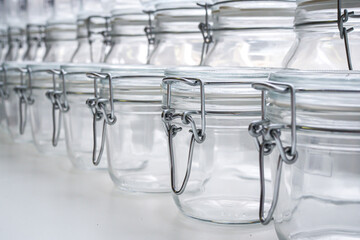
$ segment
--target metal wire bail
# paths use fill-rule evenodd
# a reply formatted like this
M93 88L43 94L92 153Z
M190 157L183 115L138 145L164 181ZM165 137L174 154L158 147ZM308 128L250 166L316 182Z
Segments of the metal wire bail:
M268 82L264 83L253 83L252 87L262 92L262 105L261 103L262 116L261 120L252 122L249 126L249 134L255 138L258 144L260 173L260 185L261 189L260 194L259 218L261 223L265 225L269 223L272 219L278 200L282 167L282 162L289 164L295 163L298 157L298 154L296 148L297 141L296 132L296 104L295 89L291 84ZM265 92L269 92L271 91L283 94L290 94L291 110L291 122L290 126L275 124L271 123L270 120L266 119L266 105ZM273 193L273 199L269 210L267 216L265 216L265 197L264 156L271 154L271 153L276 146L280 154L279 155ZM291 132L291 145L286 147L283 146L280 136L281 134L281 130L286 128L290 128Z
M171 178L171 183L172 191L177 195L181 195L185 190L191 173L192 161L195 141L200 144L204 142L206 137L205 131L206 127L205 110L205 100L204 83L200 79L192 78L179 78L167 77L163 79L163 83L166 84L167 90L166 106L163 106L162 118L166 131L168 138L169 154L170 158ZM173 142L173 138L177 135L176 134L182 130L182 129L171 122L177 118L180 118L183 124L188 125L190 124L191 128L190 132L191 136L186 172L184 179L182 182L180 189L176 190L175 161ZM201 111L189 111L181 113L175 113L175 110L171 108L171 85L176 82L181 82L186 84L190 86L200 86L201 104ZM201 128L197 128L196 124L191 115L200 113L201 117Z
M148 15L148 27L147 25L144 29L144 31L148 40L148 46L147 63L149 64L150 59L150 55L154 47L155 43L155 28L153 23L154 15L154 11L144 11L144 13Z
M114 107L112 83L112 78L111 74L98 73L95 72L91 73L86 73L86 76L94 79L94 98L87 99L86 103L90 109L93 116L93 148L92 161L95 166L99 165L104 151L105 146L106 132L106 124L111 125L116 124L116 117L114 113ZM100 98L100 93L99 95L98 91L97 80L99 79L108 79L109 83L109 95L110 95L109 99L104 98ZM101 140L99 154L97 154L97 132L96 128L97 122L103 120ZM110 113L108 112L107 107L108 102L110 105Z
M203 63L205 56L208 52L209 48L209 45L213 42L212 31L211 26L209 22L209 12L208 14L209 9L212 5L205 3L206 4L197 3L197 5L204 8L205 10L205 23L201 23L199 24L199 28L202 34L204 41L202 47L201 58L200 65L203 65Z

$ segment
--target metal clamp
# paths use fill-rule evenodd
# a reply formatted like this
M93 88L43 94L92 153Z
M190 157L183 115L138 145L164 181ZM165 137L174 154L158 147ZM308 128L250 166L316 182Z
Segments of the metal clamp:
M148 62L150 59L150 55L152 51L155 44L155 28L153 24L154 15L154 11L144 11L144 13L148 15L148 27L147 25L144 29L144 31L148 40L148 52L147 56L148 58Z
M111 74L97 73L87 73L86 76L94 79L94 98L88 99L86 103L90 109L93 115L93 151L92 160L94 165L97 166L101 161L101 160L105 146L106 130L106 124L111 125L115 124L117 119L114 113L114 105L112 85L112 78ZM109 99L104 98L100 98L100 95L98 91L97 80L100 79L108 79L109 83L109 93L110 95ZM103 123L101 140L99 154L97 154L97 138L96 123L103 119ZM108 102L110 105L110 112L108 112L107 107Z
M110 49L111 44L110 31L110 17L106 16L94 15L95 16L90 16L86 19L85 24L86 24L88 41L90 46L90 56L91 62L94 62L93 51L93 41L94 43L93 35L101 35L103 38L103 48L101 52L100 61L100 62L104 62L105 57ZM105 23L105 28L104 30L99 32L95 32L91 30L91 20L96 18L99 19L104 19Z
M176 78L168 77L163 79L163 83L167 85L167 93L166 106L163 107L162 118L166 131L168 138L169 152L170 156L171 174L171 184L172 190L177 196L183 193L187 185L191 172L193 153L195 141L200 144L204 142L206 137L205 131L206 127L205 110L205 100L204 83L200 79L190 78ZM187 125L190 124L191 128L190 132L191 136L190 146L188 156L187 167L185 177L183 181L179 190L176 189L175 178L175 163L174 158L173 139L175 135L183 129L171 123L175 118L180 118L183 124ZM171 85L176 82L181 82L186 84L190 86L200 86L201 104L201 109L200 113L197 111L191 111L180 113L175 113L175 110L171 108ZM196 124L191 115L194 114L201 114L201 128L197 128Z
M46 92L46 96L50 101L52 105L52 115L53 127L52 140L52 144L55 148L57 146L61 130L61 125L62 113L67 113L70 109L66 96L65 75L66 74L64 70L48 70L47 72L51 74L52 74L53 88L53 90L49 90ZM62 90L58 90L57 84L56 81L56 76L60 77L62 80ZM58 124L56 121L56 112L59 111L58 114Z
M354 27L347 28L343 25L348 21L350 17L356 18L360 17L360 15L355 15L354 11L349 12L346 8L343 12L342 14L341 0L337 0L337 21L338 27L340 34L340 38L345 40L344 41L345 46L347 61L349 70L353 70L352 62L351 58L349 42L348 37L348 33L352 32L354 29Z
M201 56L201 60L200 65L203 65L203 63L205 56L208 52L209 48L209 46L213 41L212 33L211 30L211 26L209 22L209 15L208 10L209 12L209 7L211 7L213 6L207 3L203 4L197 3L197 5L203 7L205 10L205 23L201 23L199 24L199 28L202 34L204 42L203 41Z
M277 204L279 193L282 163L283 161L288 164L292 164L296 162L298 155L296 148L297 141L296 134L296 106L295 89L291 84L269 82L265 83L256 83L252 84L253 88L262 91L262 119L254 122L249 125L249 134L254 137L255 137L258 144L259 154L260 176L260 184L261 188L260 199L259 217L262 224L266 225L272 220L273 214ZM265 92L268 92L271 91L283 94L290 94L291 110L291 125L289 126L274 124L267 120L265 110L266 105ZM265 156L271 154L271 153L275 146L276 146L280 154L278 162L273 195L273 199L267 216L266 217L264 211L265 199L264 157ZM284 147L280 138L281 132L284 128L291 128L291 145ZM260 136L263 140L258 140Z

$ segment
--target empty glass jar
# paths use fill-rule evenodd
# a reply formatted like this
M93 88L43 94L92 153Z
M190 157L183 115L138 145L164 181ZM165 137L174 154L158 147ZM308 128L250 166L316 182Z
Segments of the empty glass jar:
M37 63L37 64L28 64L28 75L31 79L31 97L33 102L29 108L29 120L31 124L32 135L34 144L38 151L44 154L53 154L65 156L66 153L64 132L60 131L63 121L62 113L57 101L58 95L62 90L60 87L61 79L59 70L61 65L57 63Z
M26 50L25 31L23 28L19 27L9 27L8 30L8 44L9 46L5 58L6 61L20 61L22 60Z
M360 107L358 99L360 92L360 72L322 72L286 71L270 75L270 83L253 86L257 89L263 91L265 95L263 118L260 122L254 122L249 128L252 135L266 140L259 141L261 153L269 154L272 166L272 181L274 185L274 198L272 208L261 206L260 211L261 221L266 224L272 220L272 212L276 231L280 239L358 239L360 235L360 141ZM260 166L264 164L264 159L260 157ZM262 190L262 197L266 194Z
M43 60L45 62L70 62L73 55L77 47L76 30L76 24L71 22L65 22L53 21L47 23L45 31L46 35L46 39L45 40L47 48L46 49L46 53Z
M296 39L284 62L285 67L309 70L346 70L350 68L347 58L346 48L344 40L345 36L339 32L339 28L342 29L343 27L348 30L354 27L354 31L346 33L349 44L349 53L352 61L352 69L360 70L360 57L358 53L360 49L360 18L355 18L350 13L350 17L338 18L338 9L337 1L331 0L317 1L319 0L297 0L297 7L294 21L295 25ZM356 0L341 1L341 8L340 13L344 14L345 8L349 12L355 11L355 15L360 12L360 2Z
M190 67L182 68L167 69L165 73L166 77L163 81L164 94L162 118L165 124L169 147L172 178L171 180L173 195L176 204L185 215L201 220L218 223L245 224L258 222L259 186L258 154L254 142L248 134L248 125L254 119L260 118L260 110L261 102L260 93L255 91L251 87L252 82L265 82L271 69L250 69L232 68ZM268 174L266 179L269 184L270 177Z
M77 25L77 35L78 43L76 51L72 57L71 62L76 63L97 63L104 62L105 57L109 49L110 45L109 33L110 29L109 17L103 14L93 15L89 13L85 13L78 16Z
M0 63L3 63L5 61L5 57L8 49L8 38L6 28L4 28L0 27Z
M160 116L161 112L161 89L160 85L164 73L164 69L160 67L148 66L125 66L112 69L106 68L102 69L100 88L100 96L96 98L93 106L97 106L95 113L104 115L97 120L107 126L106 144L110 175L116 186L122 190L132 192L170 192L169 166L167 152L164 146L166 146L166 141Z
M29 105L33 104L33 99L31 95L31 90L27 75L27 71L28 73L26 62L5 62L3 65L4 76L3 89L3 100L5 114L8 130L10 134L11 139L17 142L31 142L32 138L30 124L28 124L29 114L28 109Z
M204 65L217 66L267 67L281 67L284 58L293 43L295 36L293 29L293 21L295 8L295 4L294 0L276 0L264 1L260 0L230 1L217 0L211 8L212 13L213 25L212 30L213 46L205 58Z
M111 12L111 38L112 46L106 58L105 62L112 64L146 64L147 62L149 49L148 40L145 33L144 29L148 23L148 16L142 12L137 8L132 8L128 9L123 9L115 10Z
M36 24L28 24L26 30L26 35L27 48L25 53L24 54L23 60L27 61L31 61L40 62L42 61L44 57L46 52L45 39L45 27L44 25Z
M95 167L92 162L93 150L93 121L91 112L89 108L86 104L87 99L94 96L94 81L86 76L86 72L100 71L103 65L91 64L67 64L60 66L63 72L65 87L64 96L66 100L69 110L63 114L65 131L67 153L73 165L79 169L94 169ZM102 124L97 124L97 136L101 137ZM107 168L107 162L103 160L99 168Z
M155 47L150 57L149 62L150 64L171 66L178 65L200 65L204 40L199 29L199 23L205 20L205 10L198 6L197 6L195 1L191 2L165 2L156 4L155 17Z

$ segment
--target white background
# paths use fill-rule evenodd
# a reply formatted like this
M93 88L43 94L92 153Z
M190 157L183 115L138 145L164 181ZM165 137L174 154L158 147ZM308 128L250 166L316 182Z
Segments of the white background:
M106 171L80 171L72 168L69 160L54 156L44 156L39 154L32 145L6 143L4 136L0 136L0 240L12 239L31 240L81 239L92 240L114 239L129 240L145 239L150 240L230 240L259 239L270 240L277 239L273 225L263 226L259 224L245 225L220 225L202 222L183 216L176 207L170 194L130 194L119 192L112 183Z

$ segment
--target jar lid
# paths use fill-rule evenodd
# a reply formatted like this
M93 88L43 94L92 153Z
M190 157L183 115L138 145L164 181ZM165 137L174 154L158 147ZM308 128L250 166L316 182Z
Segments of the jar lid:
M161 87L161 82L164 76L164 72L165 68L160 66L148 65L123 65L123 66L111 68L106 67L101 70L101 72L111 74L112 78L112 84L114 95L115 100L137 101L148 102L156 102L160 103L162 98ZM109 92L109 82L107 77L102 80L102 91L103 95L108 96Z
M4 62L2 66L2 69L6 69L6 79L2 80L8 84L17 85L17 84L21 84L21 80L20 75L21 77L21 72L25 73L27 65L31 63L32 62L23 62L7 61L9 62Z
M147 27L148 21L148 15L142 12L140 8L125 8L121 9L116 9L111 12L111 26L112 24L111 33L112 36L131 35L138 35L145 36L145 32L144 29L146 25Z
M295 20L294 22L296 26L305 24L314 23L337 23L338 11L337 1L333 0L297 0L297 6L295 16ZM356 0L345 0L347 1L341 1L342 12L346 8L349 12L354 11L356 13L360 11L360 1ZM359 27L360 20L357 18L349 18L347 25L348 24L357 24Z
M165 71L166 78L181 79L187 78L191 83L199 79L204 85L205 104L207 111L224 111L235 112L242 111L255 112L260 112L260 93L252 88L251 84L255 82L262 82L266 81L270 73L279 70L275 68L245 68L223 67L181 67L179 68L172 68ZM175 80L171 85L171 90L172 108L184 110L199 111L201 107L201 89L199 84L191 85L187 84L182 81ZM163 81L162 85L165 95L167 86Z
M27 66L32 72L43 71L49 70L60 69L60 67L61 63L51 62L50 62L43 63L29 64Z
M323 129L355 129L360 130L360 105L358 99L360 95L360 71L321 71L317 72L311 71L301 71L289 70L287 71L281 71L270 75L270 81L276 84L290 84L293 86L295 93L297 127L310 130ZM271 91L267 93L266 117L275 123L290 124L291 120L291 110L290 94Z
M75 22L48 22L45 28L46 40L47 41L58 41L75 40L76 38L76 34L77 26Z
M224 29L228 28L235 29L270 28L293 28L293 20L295 12L295 6L296 8L295 0L251 0L231 1L217 0L211 7L214 24L213 29Z

